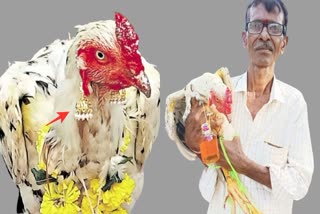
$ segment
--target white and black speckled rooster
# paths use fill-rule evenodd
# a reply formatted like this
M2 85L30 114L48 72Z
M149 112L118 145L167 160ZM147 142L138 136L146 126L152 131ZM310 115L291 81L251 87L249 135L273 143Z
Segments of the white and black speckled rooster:
M160 77L158 71L142 57L138 51L138 36L129 22L121 13L115 13L115 20L101 21L79 26L77 35L71 40L58 40L38 51L29 62L14 62L0 78L0 149L10 174L20 190L18 213L56 213L68 211L68 213L85 212L84 200L90 213L113 213L103 194L111 189L113 185L123 183L124 177L129 176L134 182L134 187L131 193L131 204L128 199L117 207L112 207L113 211L130 211L141 193L143 184L143 165L158 134L160 111ZM66 198L66 194L59 195L59 184L66 180L71 181L76 189L72 193L73 200ZM56 112L70 111L63 123L56 122L51 126L45 125L55 117ZM99 180L98 199L92 197L94 179ZM49 202L44 200L52 195L53 190L56 194ZM62 192L67 193L73 186L69 185L70 189L62 188Z

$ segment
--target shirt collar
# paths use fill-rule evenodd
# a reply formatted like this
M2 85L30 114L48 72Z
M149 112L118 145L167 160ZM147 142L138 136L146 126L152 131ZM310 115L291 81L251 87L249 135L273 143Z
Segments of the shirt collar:
M274 74L273 82L272 86L271 91L269 102L276 100L283 103L284 101L285 103L283 93L280 87L279 82L276 78L276 77ZM237 92L247 92L247 72L245 72L245 73L241 75L238 81L235 86L234 91Z

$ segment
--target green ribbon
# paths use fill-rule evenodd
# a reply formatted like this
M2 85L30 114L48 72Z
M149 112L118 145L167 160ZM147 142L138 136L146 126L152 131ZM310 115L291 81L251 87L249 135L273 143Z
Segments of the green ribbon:
M224 140L223 136L219 136L218 138L220 146L221 146L224 156L227 162L231 169L230 174L231 177L236 180L238 186L240 191L243 193L246 193L247 191L244 185L239 178L238 175L237 171L235 170L228 156L223 142Z

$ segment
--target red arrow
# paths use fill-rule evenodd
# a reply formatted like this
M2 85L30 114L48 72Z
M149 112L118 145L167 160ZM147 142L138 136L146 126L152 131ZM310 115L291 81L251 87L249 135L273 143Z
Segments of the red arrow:
M54 119L50 122L47 124L45 125L47 126L57 121L57 120L61 119L61 124L63 122L66 117L69 113L70 112L57 112L57 113L59 116L58 117Z

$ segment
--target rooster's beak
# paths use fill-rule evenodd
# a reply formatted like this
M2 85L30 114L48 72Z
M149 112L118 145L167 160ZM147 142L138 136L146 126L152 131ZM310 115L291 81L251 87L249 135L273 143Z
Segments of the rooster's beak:
M141 71L139 75L134 77L135 79L135 87L143 93L144 93L147 98L149 98L151 95L151 89L148 77L146 76L145 72Z

